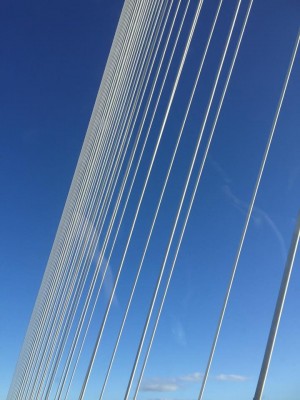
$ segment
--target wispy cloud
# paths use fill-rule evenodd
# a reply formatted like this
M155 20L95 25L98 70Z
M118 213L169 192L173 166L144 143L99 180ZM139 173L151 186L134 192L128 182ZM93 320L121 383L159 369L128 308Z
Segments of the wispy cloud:
M111 267L110 262L107 266L108 261L106 257L102 253L103 250L101 245L102 241L99 241L92 259L91 263L90 270L94 274L96 268L99 268L98 275L98 280L96 284L96 290L98 289L101 283L101 290L104 294L107 299L109 299L111 295L115 280L115 277ZM86 230L90 232L91 237L99 237L100 233L99 228L93 222L88 219L86 219L85 223L87 226ZM113 300L113 305L119 307L119 301L115 293ZM103 276L106 269L105 276ZM100 263L100 268L98 267Z
M220 374L215 376L215 379L219 381L223 381L240 382L248 381L249 377L241 375L231 374Z
M232 190L229 184L223 184L222 187L222 191L224 195L232 204L232 205L240 211L244 213L246 212L248 208L248 204L235 195Z
M154 399L153 397L146 399L149 400L170 400L170 397L166 398L167 397L162 397L158 396L160 397L155 397ZM174 398L172 395L172 400L193 400L191 399L186 397L182 398L184 397L177 398L179 397Z
M291 171L289 176L288 179L288 190L291 191L298 183L300 176L300 167L296 167Z
M108 264L106 272L105 277L103 284L103 289L107 298L110 298L111 294L114 284L115 278L112 271L111 266L112 265ZM106 258L104 258L101 265L101 271L100 269L101 278L101 280L103 276L103 272L106 267L107 262ZM115 293L113 300L113 305L115 306L119 306L119 302L117 297Z
M162 397L158 396L160 397L155 397L154 399L153 397L146 399L149 400L170 400L170 397L166 398L167 397ZM193 400L190 397L186 398L188 397L183 397L185 398L181 397L180 398L178 397L173 397L172 395L172 400Z
M217 161L210 157L209 161L212 166L221 178L223 182L222 186L222 190L224 195L238 210L244 214L248 211L249 204L241 200L233 191L231 187L231 180L224 168L220 165ZM284 240L282 235L277 226L271 217L263 210L255 206L252 214L252 218L256 226L261 226L265 222L270 228L277 239L280 246L281 255L285 261L287 253L287 248ZM290 175L288 184L289 190L294 185L300 174L300 168L298 166Z
M262 216L262 219L266 222L273 233L276 237L280 246L282 258L285 260L287 256L287 249L283 236L272 218L264 211L263 210L256 207L255 210L257 214Z
M93 268L99 267L100 260L101 261L99 273L98 280L96 287L103 281L101 290L104 291L105 296L108 300L110 298L114 284L115 278L110 264L107 265L108 261L105 256L102 256L101 251L99 243L95 252L93 260ZM117 297L115 293L113 300L113 305L119 307L119 302ZM93 233L96 237L100 234L96 230L94 226L92 227ZM105 276L103 276L106 269Z
M258 227L263 225L264 222L270 229L275 236L278 242L282 258L285 260L287 253L287 248L283 236L277 226L273 219L269 215L269 214L259 207L255 206L253 210L252 217L254 222ZM228 184L223 185L223 192L227 199L232 202L235 207L245 215L248 209L249 204L243 201L238 197L234 194L232 190Z
M154 378L150 379L146 379L142 384L141 387L141 391L148 392L173 392L177 391L180 387L179 383L178 383L176 378Z
M222 167L220 163L216 161L213 157L210 156L209 158L209 162L210 164L217 173L226 184L227 184L231 183L231 179L228 175L224 168Z
M203 374L197 372L170 378L153 378L144 380L141 387L141 391L148 392L175 392L185 387L190 384L198 382L202 379Z
M159 393L176 392L187 387L192 384L201 382L203 377L203 373L198 372L194 372L189 374L166 378L153 378L145 379L142 384L140 390L144 392L155 392ZM236 374L228 374L222 373L211 377L212 381L213 380L224 382L244 382L251 378L244 375ZM163 400L161 397L159 400Z
M144 384L143 385L141 389L141 390L145 392L174 392L178 390L179 389L179 385L175 383L167 383L159 382L155 383L153 382L151 383L149 382Z
M203 374L199 372L195 372L187 375L181 376L179 379L184 382L198 382L203 379Z
M179 319L176 319L173 323L172 330L172 334L174 338L177 343L178 344L184 347L188 344L187 343L185 331L181 322Z

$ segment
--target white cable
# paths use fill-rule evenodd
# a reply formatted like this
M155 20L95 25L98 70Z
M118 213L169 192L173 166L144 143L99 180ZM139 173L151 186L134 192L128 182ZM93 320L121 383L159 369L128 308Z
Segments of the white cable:
M229 283L225 297L223 306L221 311L217 328L213 342L205 373L199 395L198 400L202 399L205 387L209 372L213 359L218 340L227 306L235 276L239 260L243 246L249 223L251 217L264 169L267 159L272 141L275 130L288 83L294 61L299 43L299 35L295 50L285 80L283 88L277 108L271 129L264 154L262 160L257 179L252 196L249 206L244 226L238 248L235 260L233 265L231 277ZM251 0L250 7L252 4Z
M152 223L148 236L146 243L133 286L131 292L126 309L113 352L102 389L100 397L101 400L105 389L105 388L116 353L122 334L131 304L135 291L139 278L140 274L150 241L164 195L165 191L172 168L177 152L181 139L182 135L190 109L202 69L217 20L222 3L223 0L221 0L218 7L212 26L205 50L202 57L196 78L193 87L189 102L187 108L174 150L173 154L161 193L159 200Z
M99 288L96 299L94 301L94 306L90 316L89 321L86 328L86 333L87 332L95 307L102 285L105 275L107 268L106 268L103 274L102 281ZM121 222L123 218L129 196L128 195L124 207L119 225L117 229L117 232L115 236L114 242L115 243L116 238L118 234ZM76 367L82 348L86 335L85 333L77 358L75 366L73 370L71 380L74 374ZM125 183L126 185L127 176L128 178L129 168L126 173L126 179L123 183L121 192L117 201L117 207L120 201L124 188ZM82 328L83 320L81 319L77 328L79 330L76 334L76 341L78 340L81 328ZM150 94L146 108L147 111L151 100L153 93L155 84L152 88ZM105 250L102 250L98 262L99 268L102 263L103 257ZM91 289L93 289L93 287L99 271L95 271L95 276L93 277L93 281ZM138 142L137 140L135 147L133 155L131 155L131 159L129 169L131 166L132 160L135 153ZM135 177L145 145L145 142L142 150L138 164L136 168ZM90 301L90 291L87 296L87 303ZM144 122L147 112L145 112L142 121L143 119L142 126ZM70 359L67 362L67 371L69 367ZM139 137L141 133L141 126L139 130L138 137ZM132 187L132 183L129 192L130 194ZM158 79L156 75L155 81ZM106 264L108 267L108 259ZM71 351L73 354L74 348ZM114 213L117 211L115 209ZM108 233L110 234L110 229ZM87 304L85 307L89 306ZM65 372L62 374L65 375ZM72 353L71 356L72 358Z
M131 114L131 119L132 119L134 112L135 107L134 105L134 109L133 109L130 107L132 110L131 112L132 116ZM152 52L153 51L148 52L148 59L149 57L150 55L151 57ZM98 229L99 228L95 228L95 229L97 232L97 234L99 234ZM136 96L136 101L135 101L137 104L138 96ZM115 187L116 183L115 181L113 186ZM101 233L101 229L102 229L100 226L99 230ZM136 121L137 116L136 114L135 119ZM125 153L123 156L123 161L124 159ZM145 87L144 89L144 94L145 92ZM139 107L140 109L140 105L139 103ZM128 148L128 144L127 142L127 146ZM103 223L102 221L102 225L103 227ZM147 81L149 78L148 76ZM118 158L120 156L119 154ZM104 252L102 251L101 251L102 253ZM152 42L151 40L150 42ZM116 179L118 179L117 177ZM153 63L152 64L153 66ZM126 153L126 150L125 151Z
M151 302L151 303L139 344L133 367L131 373L125 396L126 400L128 399L138 363L141 353L148 328L156 300L166 264L171 246L172 244L175 232L186 194L191 176L197 156L200 144L206 124L217 85L229 44L239 9L241 0L239 0L235 12L228 37L226 43L216 77L214 85L212 90L202 126L198 138L196 146L189 170L188 174L179 205L174 221L168 244L165 253L160 272L155 289ZM134 397L136 398L139 388L139 381Z
M201 164L198 174L197 180L192 194L187 213L184 221L175 253L167 282L163 295L153 330L146 354L144 358L144 362L141 371L138 383L136 390L136 396L139 390L150 353L155 336L157 328L167 293L177 259L181 244L185 231L186 227L193 204L197 190L202 174L210 146L215 130L224 99L231 76L232 71L233 69L243 33L242 33L240 37L239 42L236 48L228 75L226 81L218 108L211 131L209 137Z
M112 290L107 308L99 331L94 349L92 355L85 378L81 391L79 398L82 399L84 395L91 371L101 339L106 322L113 299L114 295L125 259L138 214L152 169L153 165L163 132L170 109L175 93L182 70L185 60L190 43L191 39L191 34L189 37L180 65L168 104L166 112L164 118L155 147L154 151L147 174L142 191L135 214L126 245L115 281L114 286ZM193 30L195 25L193 24Z
M72 286L69 290L70 294L74 291L74 289ZM52 349L53 347L56 343L55 341L53 345L52 344ZM61 320L61 324L63 320L63 319L62 317ZM130 107L126 107L129 109L130 109ZM118 157L121 155L120 153ZM51 357L51 352L50 355Z

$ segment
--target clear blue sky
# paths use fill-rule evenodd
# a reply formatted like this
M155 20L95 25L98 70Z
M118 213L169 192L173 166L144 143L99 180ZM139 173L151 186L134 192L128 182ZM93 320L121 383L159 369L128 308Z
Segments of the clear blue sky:
M99 85L123 2L118 0L57 1L4 1L0 3L0 298L0 400L6 396L62 211ZM146 372L140 398L144 400L193 400L199 391L201 374L204 370L250 198L299 26L300 4L297 0L255 0L252 12L191 217ZM246 241L205 396L207 400L247 400L253 396L286 256L300 203L300 112L300 54L298 54ZM179 153L179 160L151 249L142 283L137 295L141 302L135 304L107 393L108 400L121 399L126 386L137 340L168 236L172 217L188 164L189 149L199 129L205 102L198 93L199 102L193 106L186 151ZM300 259L298 255L265 391L265 400L300 400L300 319ZM178 127L203 46L200 29L193 43L184 75L167 130L177 135ZM113 310L112 331L116 328L124 307L132 277L129 272L122 279ZM224 0L229 11L223 15L216 38L216 48L222 49L226 26L235 2ZM141 218L148 225L151 221L151 211L158 199L155 190L146 196ZM204 1L202 29L207 28L216 2ZM207 62L207 77L213 76L216 60L220 53L215 52ZM174 142L170 139L164 142L158 162L170 153ZM158 187L162 183L164 169L154 168L153 175ZM138 222L136 244L141 248L143 240L143 224ZM98 393L96 376L92 376L90 399ZM200 82L204 94L209 91L212 80ZM132 249L129 259L132 264L140 258ZM98 357L97 363L100 377L105 366ZM118 263L112 260L111 276Z

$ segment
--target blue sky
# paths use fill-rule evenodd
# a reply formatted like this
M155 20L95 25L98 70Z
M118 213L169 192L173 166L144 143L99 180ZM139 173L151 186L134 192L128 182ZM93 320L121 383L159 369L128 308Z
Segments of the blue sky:
M1 181L0 268L1 283L0 298L0 400L5 398L58 225L108 54L123 2L115 0L61 1L4 1L0 5L0 122L0 177ZM254 1L252 12L188 226L140 393L141 400L188 400L196 398L205 366L249 202L299 26L300 6L296 0ZM300 190L299 138L300 58L298 54L250 225L223 328L207 387L205 399L248 399L253 396L282 273L299 206ZM228 24L235 2L226 1L214 44L204 72L207 78L202 80L187 128L189 133L182 145L149 253L133 307L107 391L107 399L120 399L123 395L138 339L168 236L179 193L185 178L192 146L201 124L201 119ZM204 3L203 11L166 129L166 133L136 230L135 243L128 256L130 266L122 277L108 328L114 336L122 315L139 253L149 225L166 168L164 161L171 153L204 43L201 35L209 25L217 2ZM300 303L300 268L298 255L296 261L267 383L264 400L299 399ZM88 395L92 400L99 391L98 380L103 375L109 351L110 337L104 337L103 349L97 360ZM118 265L117 254L111 263L111 280ZM120 250L126 236L126 223L120 239ZM242 1L242 12L248 4ZM108 281L105 288L108 294L110 286Z

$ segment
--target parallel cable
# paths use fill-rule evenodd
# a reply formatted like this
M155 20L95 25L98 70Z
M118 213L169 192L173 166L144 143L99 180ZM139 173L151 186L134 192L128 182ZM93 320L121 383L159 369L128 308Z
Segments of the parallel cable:
M114 188L116 184L116 182L117 178L118 180L118 175L120 171L119 171L116 178L114 178L114 182L115 181L113 185ZM132 110L131 115L132 113L131 118L131 120L134 113L133 111L135 110ZM125 153L123 156L123 161L124 159ZM95 230L97 229L97 233L98 232L98 228L94 228L96 229ZM100 232L102 228L100 226ZM136 97L136 100L137 100L138 97ZM136 115L135 120L137 117ZM150 77L146 78L149 79L149 78ZM135 101L136 104L137 101ZM144 90L145 92L145 87ZM128 148L128 143L127 146ZM125 152L126 154L126 149ZM120 156L119 154L118 157ZM151 55L151 52L150 53ZM139 106L140 108L140 105ZM106 213L107 215L107 212ZM103 226L103 223L102 224Z
M269 136L256 182L248 210L245 222L234 263L231 276L223 305L220 316L211 350L199 395L198 400L202 399L210 368L212 363L219 336L231 291L235 276L239 260L243 246L253 209L267 159L272 141L277 123L289 80L293 66L299 42L300 36L298 35L297 41L295 47L282 90L277 108L272 125Z
M149 129L146 137L145 142L143 146L132 182L125 203L122 214L113 243L112 249L113 249L120 227L130 195L135 178L144 150L149 133ZM165 51L163 55L155 78L150 93L147 106L142 119L142 123L139 129L138 138L139 138L141 133L142 127L144 123L153 93L157 79L159 71L160 71L161 63L164 57ZM103 273L102 279L94 304L86 329L87 332L95 307L102 285L109 262L111 255L112 251L111 249L110 255L106 263L106 267ZM77 358L75 366L73 370L71 380L78 361L78 358L81 352L82 348L86 335L85 333ZM81 319L76 330L80 329L75 335L77 341L79 337L80 332L83 322ZM101 251L102 255L98 261L99 267L102 263L103 257L105 249ZM122 183L122 188L121 192L119 196L122 195L126 181ZM66 369L69 369L70 359L68 359ZM95 281L93 277L92 287L91 285L90 290L93 288ZM89 303L90 295L90 291L87 296L87 300ZM120 200L120 196L117 201L116 206L118 206ZM129 168L125 175L127 180ZM132 157L131 155L130 167L131 167ZM135 146L134 153L136 149ZM115 209L114 213L117 211ZM108 233L111 231L109 229ZM98 277L96 275L95 279ZM87 304L85 307L89 306ZM74 346L76 346L76 341ZM65 372L63 374L65 377ZM72 354L74 350L73 348Z
M148 327L158 292L167 259L177 224L183 203L191 173L193 167L192 167L189 174L182 197L172 230L162 266L150 307L146 321L141 339L139 344L138 349L134 363L131 373L125 395L125 399L127 400L129 396L135 373L141 352ZM199 137L198 145L195 151L194 157L192 162L192 166L193 166L197 154L204 128L208 115L212 100L211 98L206 114L202 131ZM189 39L189 43L194 33L193 32L202 6L202 2L199 2L197 10L194 19L193 23L193 27L190 33ZM223 63L227 49L228 43L222 59L221 65ZM240 2L239 1L235 18L234 19L234 23L239 8ZM213 91L215 91L217 83L217 80ZM233 27L232 25L230 36L231 35ZM218 77L220 73L220 69L218 75Z
M300 212L298 218L295 229L292 239L289 252L284 271L278 296L271 326L263 360L259 377L255 393L254 400L261 400L268 371L271 360L274 347L284 305L288 289L290 279L293 268L298 246L300 237Z
M218 82L229 44L240 6L241 0L239 0L235 12L224 50L218 70L215 81L202 125L189 169L188 175L186 181L182 194L178 209L174 220L172 229L167 246L163 260L160 272L153 295L140 341L128 384L125 396L126 400L128 399L135 374L141 353L148 328L154 307L158 293L168 257L171 247L178 222L192 173L205 127ZM139 385L138 386L134 398L137 396Z
M188 104L180 131L177 140L173 153L172 157L158 203L152 223L139 265L131 292L123 318L121 326L119 332L112 355L105 379L100 396L100 400L101 400L105 389L117 350L120 341L131 304L139 278L150 241L156 221L168 182L169 178L178 149L190 109L203 66L206 58L206 56L215 27L219 14L223 0L221 0L219 3L206 46L199 66L197 75L195 80L190 98Z
M197 18L194 18L191 31L186 45L184 51L177 74L170 98L167 107L161 128L158 137L147 174L140 197L136 211L134 216L129 235L115 281L114 286L112 290L107 308L99 331L95 345L86 375L81 391L80 396L80 400L83 398L92 368L100 342L106 322L110 309L118 282L120 276L127 252L131 238L135 225L139 212L140 207L142 202L147 185L152 169L156 156L157 152L164 130L165 126L171 106L182 71L191 40L195 27L196 22L199 15L202 4L203 1L200 1L200 5L198 5L197 14L196 12Z
M110 189L107 189L106 192L106 196L108 194ZM128 110L132 109L130 108L132 107L127 107ZM114 186L115 187L116 182L115 181L113 187ZM119 153L118 158L119 160L120 155ZM116 178L114 178L114 180L118 179ZM127 142L127 146L128 148L128 144ZM123 159L124 161L124 157L123 155ZM102 224L103 226L103 223Z
M181 245L194 201L198 188L207 157L214 134L215 130L222 107L223 103L227 90L238 53L240 45L248 18L251 7L251 5L247 13L240 35L227 77L220 100L209 137L198 173L197 178L190 201L183 225L181 230L179 239L176 248L172 264L170 270L168 278L157 315L152 333L142 367L136 389L136 395L137 395L142 381L143 375L145 370L152 346L162 311L169 287Z

